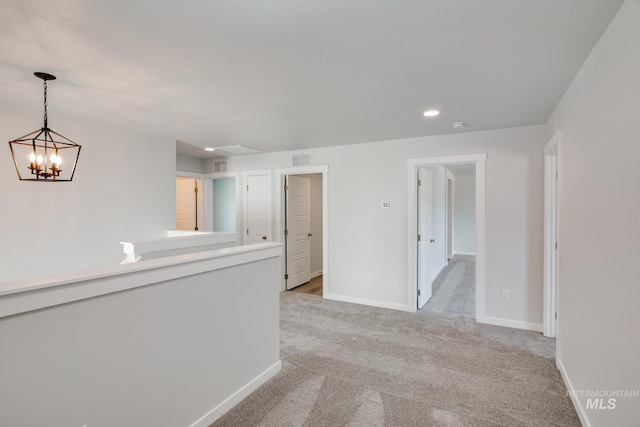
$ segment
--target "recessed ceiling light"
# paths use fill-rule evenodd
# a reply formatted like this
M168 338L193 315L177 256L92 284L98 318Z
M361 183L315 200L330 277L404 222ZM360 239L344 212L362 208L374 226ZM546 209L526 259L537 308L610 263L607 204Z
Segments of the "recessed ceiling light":
M211 152L215 151L215 149L216 148L208 147L203 150Z
M428 110L424 112L424 116L427 117L434 117L439 115L441 113L437 110Z

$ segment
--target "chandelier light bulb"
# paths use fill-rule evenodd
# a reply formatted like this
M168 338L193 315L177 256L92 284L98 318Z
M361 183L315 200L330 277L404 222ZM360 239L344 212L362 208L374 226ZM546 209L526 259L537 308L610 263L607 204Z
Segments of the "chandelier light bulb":
M43 156L42 155L38 155L36 159L38 165L40 165L41 164L43 160Z
M36 158L35 152L31 152L30 156L29 154L29 159L31 163L35 162Z

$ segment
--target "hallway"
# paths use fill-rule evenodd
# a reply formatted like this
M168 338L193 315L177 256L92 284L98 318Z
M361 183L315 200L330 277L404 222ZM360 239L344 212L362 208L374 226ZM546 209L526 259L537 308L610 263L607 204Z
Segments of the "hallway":
M432 285L432 290L433 294L431 298L419 312L423 312L437 316L448 317L456 317L475 318L475 256L455 255L436 278Z

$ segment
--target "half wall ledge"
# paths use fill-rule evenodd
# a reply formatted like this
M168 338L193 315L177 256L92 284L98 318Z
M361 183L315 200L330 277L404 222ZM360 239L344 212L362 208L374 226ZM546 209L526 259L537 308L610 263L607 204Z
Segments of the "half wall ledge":
M104 295L207 272L281 256L283 243L261 243L167 257L76 272L0 283L0 318Z

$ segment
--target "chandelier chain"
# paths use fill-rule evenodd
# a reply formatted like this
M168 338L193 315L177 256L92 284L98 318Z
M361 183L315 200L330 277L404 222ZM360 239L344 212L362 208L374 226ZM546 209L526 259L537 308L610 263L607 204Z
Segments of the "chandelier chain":
M45 129L48 128L48 124L47 109L47 82L48 81L44 80L44 125Z

